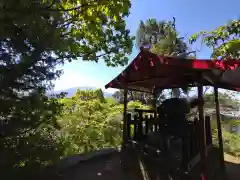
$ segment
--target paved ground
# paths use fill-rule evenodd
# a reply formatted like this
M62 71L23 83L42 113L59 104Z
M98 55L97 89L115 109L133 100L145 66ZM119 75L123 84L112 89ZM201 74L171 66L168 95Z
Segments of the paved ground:
M240 164L238 159L230 155L226 154L225 153L224 159L225 157L226 173L227 174L219 173L217 177L214 179L219 180L239 180L240 178Z
M240 178L240 164L238 159L232 156L225 154L225 163L226 165L227 175L226 179L229 180L239 180Z
M126 159L125 165L123 170L121 162L121 154L116 152L108 155L98 157L78 164L68 169L67 171L52 175L47 178L40 178L47 180L47 179L56 180L80 180L78 179L87 180L111 180L109 179L116 180L172 180L172 179L167 172L171 167L168 167L166 163L161 165L161 162L157 164L154 163L153 160L143 163L137 159L134 153L127 155L129 156L124 158ZM234 157L227 155L225 157L226 165L228 174L226 178L220 173L216 180L240 180L240 165ZM172 174L173 180L177 179L176 175Z
M136 168L137 167L133 168L134 166L127 168L123 170L121 167L121 164L120 157L119 153L113 153L110 155L104 156L102 157L94 158L94 160L90 160L86 162L80 163L76 166L72 167L66 171L50 177L47 179L56 180L80 180L78 179L85 180L144 180L141 173L140 169Z
M166 162L166 157L158 158L151 159L146 156L141 157L141 161L140 158L135 151L129 151L129 149L127 154L116 152L112 153L109 155L100 156L77 164L59 173L52 173L54 171L48 171L51 173L43 177L39 179L64 180L80 180L78 179L87 180L111 180L109 179L116 180L170 180L175 176L174 180L178 177L177 172L173 172L174 167L174 163L171 163L170 159ZM125 159L125 161L121 162L122 159Z

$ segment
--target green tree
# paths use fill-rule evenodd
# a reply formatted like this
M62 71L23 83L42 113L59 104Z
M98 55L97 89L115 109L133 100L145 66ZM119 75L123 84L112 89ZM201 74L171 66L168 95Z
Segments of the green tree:
M193 52L188 52L189 49L186 43L184 42L183 37L179 37L179 35L177 32L175 25L175 19L172 21L159 21L159 22L155 19L148 19L145 24L143 21L141 21L136 36L137 46L140 50L141 46L149 45L151 46L150 51L157 54L162 55L186 56L184 57L188 56Z
M75 110L71 113L66 112L65 115L59 118L59 122L62 126L60 138L62 143L65 148L65 155L71 155L77 153L93 151L99 149L106 147L115 147L121 144L122 131L120 127L120 123L122 119L122 114L123 106L118 104L116 100L112 99L107 99L103 102L101 99L95 98L96 91L82 91L78 90L74 97L68 99L64 98L62 101L67 108L65 109L72 108L72 104L75 104ZM86 99L82 99L80 94L85 94L89 97L93 97Z
M163 55L180 56L185 58L187 57L191 58L193 57L192 53L194 53L194 51L189 51L189 49L186 43L182 37L179 37L179 35L176 29L175 23L175 19L174 17L173 21L159 21L159 22L155 19L148 19L145 24L143 21L141 21L137 32L136 39L137 45L139 49L143 46L149 45L150 49L149 50L156 54ZM177 94L180 94L180 89L173 89L171 94L173 95L171 96L177 96ZM188 88L186 87L181 89L186 93L188 92Z
M218 94L220 106L223 108L227 108L234 109L238 108L239 104L240 105L237 99L235 99L228 94L230 93L223 93L219 92ZM212 108L215 109L215 98L214 93L207 93L209 94L205 94L204 97L205 104L204 106L208 108Z
M130 101L128 104L128 110L141 109L149 109L150 107L151 106L147 106L143 104L139 101Z
M128 91L128 93L127 97L128 101L138 101L145 105L152 105L152 94L148 93L139 92L135 91ZM114 91L113 97L117 100L122 104L124 103L124 92L123 90L119 90L115 92Z
M234 156L238 158L239 158L240 152L240 136L226 131L223 128L223 144L224 152ZM217 131L216 128L213 132L213 144L216 146L218 146L218 142Z
M9 120L9 115L16 114L19 122L26 120L18 116L23 109L13 108L18 105L23 107L27 104L32 107L39 108L37 103L33 99L41 100L46 104L48 98L41 98L47 89L52 87L52 80L56 79L62 73L55 69L57 65L80 57L84 60L92 60L97 62L100 57L104 59L107 65L112 66L123 65L127 63L126 54L131 53L132 45L132 39L129 35L129 30L126 29L124 19L129 13L130 1L66 1L32 1L28 0L23 3L19 1L1 1L1 15L0 21L2 25L0 30L1 44L0 55L2 60L0 65L1 71L0 87L1 99L1 104L5 104L5 106L1 106L2 118ZM7 132L3 132L5 137ZM25 113L29 107L26 107Z
M79 98L84 101L90 100L93 99L97 99L101 101L104 101L104 95L101 89L93 90L85 91L81 91L83 90L78 89L76 92L75 96L72 98Z
M4 156L7 160L0 164L2 169L8 162L10 170L6 168L2 171L7 175L15 175L18 179L25 176L19 176L13 173L14 169L19 169L20 166L27 167L34 167L32 162L44 165L47 153L36 153L41 148L46 147L55 149L56 151L61 148L55 148L55 139L47 136L44 129L48 129L46 133L55 134L54 126L57 127L57 117L62 113L62 107L58 100L54 98L49 98L45 96L47 90L53 87L52 81L61 76L61 71L56 69L56 66L78 58L88 61L98 61L102 58L108 66L115 66L127 64L127 60L126 55L131 53L133 39L126 28L124 18L129 15L130 1L123 0L117 1L111 0L95 1L89 0L71 1L41 0L35 1L27 0L23 1L3 0L0 4L0 90L1 97L0 100L0 118L1 122L0 127L0 157ZM19 143L24 142L30 145L34 138L39 139L39 146L32 148L28 145ZM6 177L6 179L14 179L11 177Z
M211 55L211 58L216 59L239 59L240 57L240 20L233 20L228 23L217 28L209 31L204 30L193 35L189 38L190 43L194 43L195 42L200 38L202 42L203 43L207 46L211 48L213 51Z
M116 147L120 145L122 141L122 128L121 128L123 116L123 105L118 103L114 98L108 98L104 99L104 101L100 98L96 98L95 93L96 95L97 90L86 90L84 91L78 90L72 98L62 98L60 101L64 104L64 108L65 112L63 116L59 117L58 121L62 128L58 131L58 135L60 143L64 149L64 156L72 155L77 153L93 151L99 149L109 147ZM128 109L133 109L138 108L145 109L150 108L137 101L132 101L128 103ZM85 94L87 98L82 100L82 94ZM75 105L73 111L69 112L69 109L73 109L72 108L73 103Z

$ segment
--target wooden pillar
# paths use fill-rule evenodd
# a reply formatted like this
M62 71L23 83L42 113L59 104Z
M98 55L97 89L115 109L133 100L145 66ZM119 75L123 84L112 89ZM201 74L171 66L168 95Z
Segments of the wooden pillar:
M200 103L198 107L199 113L200 132L200 159L202 174L205 175L206 169L206 137L205 126L204 109L204 103ZM201 73L200 75L200 80L198 86L198 98L201 100L203 100L203 77Z
M141 109L139 112L138 122L137 129L137 139L140 140L142 139L143 135L143 112Z
M131 130L131 114L129 113L127 113L127 119L126 126L126 130L127 138L125 139L129 140L133 140L132 139L131 133L132 135Z
M154 115L153 119L154 123L155 131L159 131L160 125L160 121L158 112L157 105L158 100L157 97L158 99L158 94L156 89L154 87L153 92L153 105Z
M209 116L205 116L205 120L206 134L206 146L211 145L212 145L212 136L211 121L211 117Z
M157 109L157 93L155 89L154 88L152 96L153 98L152 106L154 111L154 117L152 119L154 123L155 130L157 131L158 128L157 125L158 127L157 123L158 125L157 120L157 114L158 116Z
M152 99L153 97L152 106L154 111L157 112L157 93L155 89L153 90Z
M127 134L128 136L127 127L128 123L127 122L127 100L128 90L126 85L124 88L124 104L123 119L123 144L124 142L124 145L127 140Z
M219 147L220 155L219 159L220 157L220 165L223 171L224 170L225 170L224 156L223 147L222 133L221 124L220 109L219 105L218 92L218 88L216 87L214 87L215 102L216 108L216 115L217 123L218 137Z

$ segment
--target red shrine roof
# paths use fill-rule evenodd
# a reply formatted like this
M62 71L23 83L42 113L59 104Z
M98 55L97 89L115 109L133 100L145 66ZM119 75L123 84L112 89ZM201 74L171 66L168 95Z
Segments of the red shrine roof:
M196 86L199 79L199 73L203 73L203 85L207 86L214 85L220 88L222 88L240 91L240 81L234 80L240 78L240 71L238 67L240 66L240 61L231 59L232 60L219 61L221 60L215 60L186 59L179 57L160 56L155 54L148 51L141 51L125 70L105 86L107 88L112 88L123 89L125 84L129 90L133 90L147 92L152 92L154 88L158 89L162 89L175 88L186 86ZM231 78L233 73L235 78ZM231 82L228 81L229 77ZM238 76L236 79L236 74ZM230 70L231 72L229 76Z

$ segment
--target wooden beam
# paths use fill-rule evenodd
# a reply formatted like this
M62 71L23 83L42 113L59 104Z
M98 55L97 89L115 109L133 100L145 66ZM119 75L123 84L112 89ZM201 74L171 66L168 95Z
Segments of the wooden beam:
M183 75L180 73L179 74L171 76L171 78L167 75L158 76L157 78L157 76L153 77L149 77L144 79L131 81L128 81L128 84L131 85L141 83L145 83L151 81L149 82L156 81L162 81L167 79L171 79L175 80L180 78L185 79L184 77L188 76L192 76L192 73L188 73Z
M206 169L206 136L205 125L204 108L204 103L200 103L198 107L199 112L200 130L200 159L202 176L203 174L205 177ZM198 92L198 98L201 100L203 100L203 77L202 72L199 77Z
M219 103L218 92L218 88L216 87L214 87L215 102L216 108L216 115L217 123L218 137L219 147L220 155L219 159L220 157L220 165L222 170L225 171L225 165L224 158L223 145L222 134L221 123L220 110Z
M144 90L136 89L133 87L132 89L132 87L128 85L128 89L127 87L128 91L132 90L130 91L140 92L152 94L152 91L149 89L144 88ZM115 82L120 85L118 86L120 87L115 87L113 88L120 89L124 90L124 85L121 84L121 82ZM143 89L142 86L141 88Z

